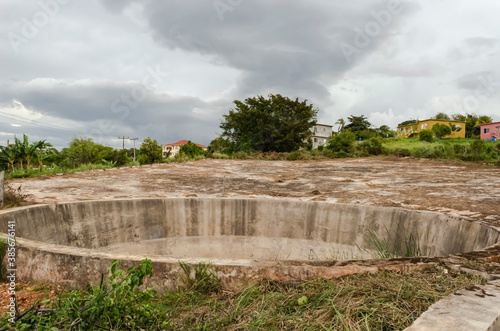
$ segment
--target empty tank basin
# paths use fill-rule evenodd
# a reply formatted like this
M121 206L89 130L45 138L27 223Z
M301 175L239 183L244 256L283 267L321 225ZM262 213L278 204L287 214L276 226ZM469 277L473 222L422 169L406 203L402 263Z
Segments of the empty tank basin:
M173 275L178 260L195 262L209 260L220 267L218 272L234 280L239 277L272 277L279 273L279 279L301 279L317 276L325 277L374 270L365 268L366 263L343 271L335 271L330 263L319 265L321 261L374 258L378 255L374 248L374 239L384 243L392 250L404 253L408 247L418 247L418 254L432 257L479 250L498 243L500 234L496 229L482 224L431 212L407 210L395 208L271 199L172 198L93 201L31 206L0 212L0 225L2 233L7 233L8 221L14 221L18 247L18 278L52 280L56 278L84 282L97 280L101 273L105 272L114 258L135 263L145 257L151 258L160 278L164 276L163 285L174 287L167 274Z
M430 212L415 211L393 208L269 199L143 199L83 202L34 206L3 214L2 230L6 233L6 221L15 220L17 237L51 244L90 249L105 252L127 253L132 255L163 256L180 258L282 260L322 260L368 258L376 255L374 241L386 243L390 250L404 253L408 249L418 248L420 255L439 256L482 249L499 242L499 232L495 229L481 224Z

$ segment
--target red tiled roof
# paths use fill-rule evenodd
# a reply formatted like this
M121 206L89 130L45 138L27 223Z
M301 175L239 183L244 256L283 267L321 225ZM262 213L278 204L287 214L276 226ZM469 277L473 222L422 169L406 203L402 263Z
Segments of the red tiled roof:
M164 146L182 146L188 143L188 140L184 140L186 139L173 143L167 144ZM203 148L207 148L206 146L199 144L196 143L197 146Z

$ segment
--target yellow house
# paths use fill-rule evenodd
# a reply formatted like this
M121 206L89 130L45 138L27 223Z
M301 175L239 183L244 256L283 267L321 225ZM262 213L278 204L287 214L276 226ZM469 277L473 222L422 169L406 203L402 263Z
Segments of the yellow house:
M448 125L452 128L452 133L443 137L444 138L465 138L465 132L466 122L464 121L443 120L437 119L426 119L428 120L416 121L407 125L397 126L397 138L419 137L420 131L425 130L431 130L434 124L438 123Z

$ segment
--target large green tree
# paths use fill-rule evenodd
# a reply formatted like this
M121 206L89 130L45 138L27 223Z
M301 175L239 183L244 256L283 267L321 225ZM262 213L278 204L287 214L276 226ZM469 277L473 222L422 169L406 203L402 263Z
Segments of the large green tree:
M438 113L432 118L436 119L445 120L449 120L451 119L450 116L445 113L441 112Z
M445 124L437 123L433 125L432 130L432 131L438 139L442 139L444 136L449 135L452 133L452 129L451 126Z
M95 142L90 138L85 139L83 138L75 138L70 142L69 147L63 149L59 155L60 165L64 167L73 168L87 164L100 164L104 162L110 162L115 165L122 165L127 163L130 161L126 154L126 150L120 151L116 150L109 146L105 146Z
M194 143L190 141L187 142L187 143L180 147L179 153L188 156L189 158L193 158L196 156L205 154L205 151Z
M480 133L480 125L486 123L492 123L492 118L488 116L484 115L479 115L466 113L465 115L461 114L456 114L452 115L453 120L460 121L466 121L465 134L466 138L479 137Z
M314 108L312 104L308 104L306 100L300 102L298 98L294 100L277 94L270 94L267 98L260 96L248 98L243 102L238 100L234 101L235 108L230 110L228 115L224 115L224 119L220 126L223 131L222 137L232 143L235 151L263 151L290 152L307 146L307 140L312 134L310 130L316 123L316 118L318 110Z
M162 147L158 144L157 139L153 140L149 137L143 141L140 147L140 154L138 160L141 164L150 164L157 163L161 162L163 158L162 151Z
M23 133L23 139L21 140L16 137L15 136L14 143L7 146L0 146L0 163L7 164L7 168L14 170L16 163L23 170L25 164L27 169L31 169L33 160L39 160L39 167L41 167L40 165L43 160L39 157L43 150L51 146L51 144L45 142L45 140L41 141L37 141L30 143L27 135Z
M364 115L358 116L351 115L348 118L349 123L345 127L346 130L350 130L351 132L355 133L358 138L360 132L370 130L371 124Z

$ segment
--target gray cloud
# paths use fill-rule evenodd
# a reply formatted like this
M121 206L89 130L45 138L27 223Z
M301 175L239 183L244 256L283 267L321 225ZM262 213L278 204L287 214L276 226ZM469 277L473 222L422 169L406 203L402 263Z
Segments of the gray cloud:
M0 6L0 143L22 133L50 140L62 148L75 136L90 135L116 147L122 146L117 135L139 136L141 140L149 136L163 143L187 138L207 145L218 134L221 117L232 107L232 100L275 93L308 100L320 109L319 120L331 124L341 117L363 114L374 121L393 126L405 118L424 117L464 101L476 88L478 76L490 74L500 78L498 40L490 32L498 30L496 17L500 4L492 0L471 7L467 0L443 0L438 3L419 0L402 2L401 13L390 15L389 21L383 16L391 2L386 0L348 2L339 0L275 0L210 1L180 0L155 1L147 0L90 0L83 4L74 0L61 7L55 16L15 52L8 37L9 33L22 34L24 18L31 19L41 8L40 3L21 4L14 0L4 0ZM151 68L158 68L164 75L139 102L130 99L130 94L141 84ZM476 112L493 116L500 103L500 94L492 87L487 99L481 101ZM223 2L231 9L222 13L213 6ZM27 110L19 111L13 100L20 102Z

